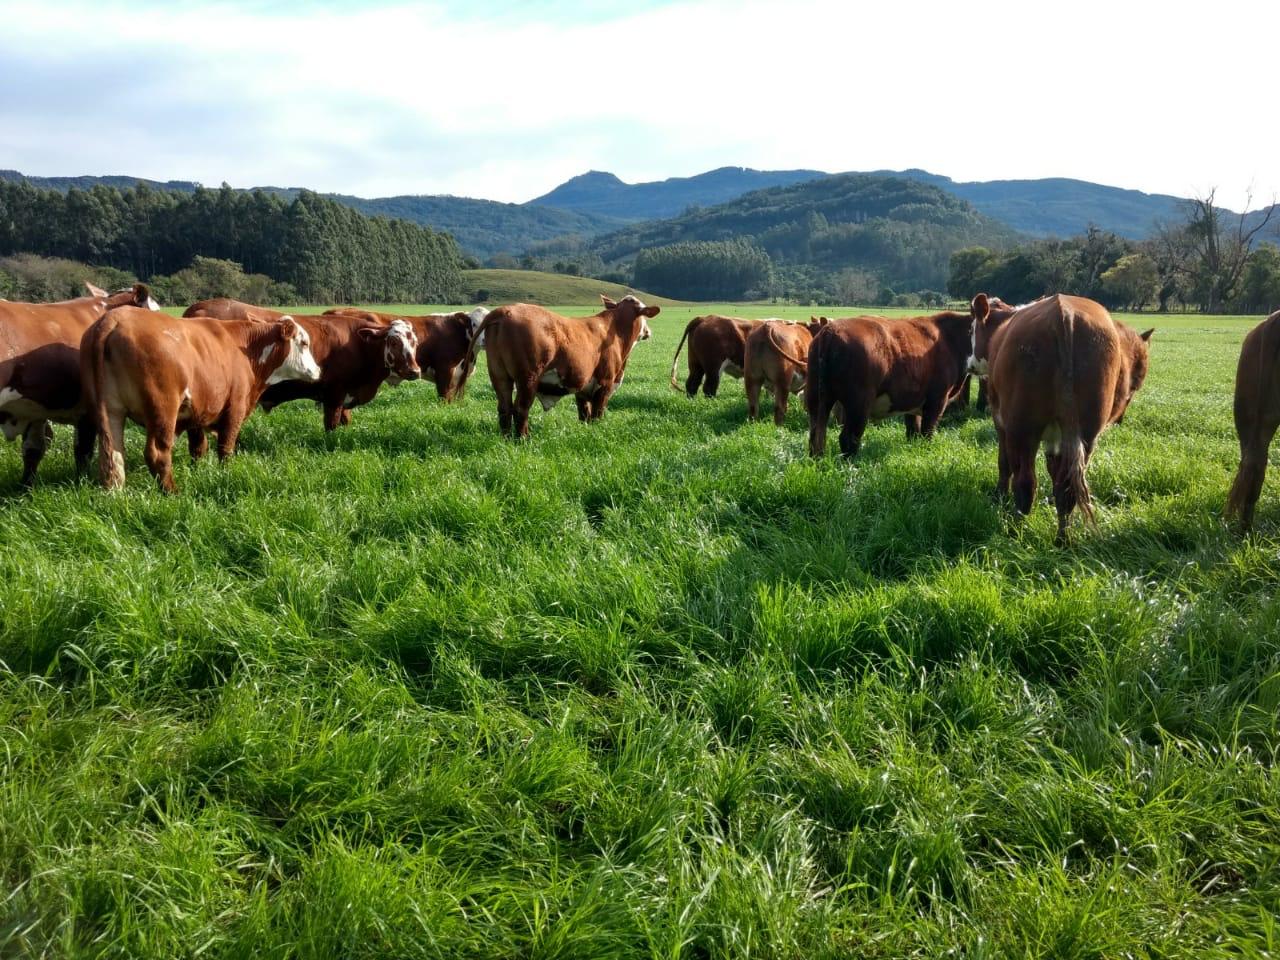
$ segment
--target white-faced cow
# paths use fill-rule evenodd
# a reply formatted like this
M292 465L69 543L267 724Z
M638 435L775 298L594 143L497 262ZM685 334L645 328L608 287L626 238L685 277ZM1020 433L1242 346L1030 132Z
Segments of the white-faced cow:
M535 398L548 410L565 395L574 394L581 421L599 419L623 377L626 362L635 343L650 336L647 320L661 311L629 295L616 302L602 295L604 309L591 317L567 318L536 305L520 304L500 307L488 313L473 341L485 336L488 371L498 399L499 428L504 435L528 436L528 417Z
M76 425L75 458L77 473L83 473L91 456L95 435L92 418L87 416L81 388L79 349L84 332L110 309L127 305L160 309L144 284L111 294L86 283L90 296L56 303L38 304L5 301L0 304L0 430L9 441L22 436L23 461L22 484L33 484L40 463L53 436L51 422Z
M233 454L240 429L264 391L274 383L296 379L315 382L322 374L311 351L310 335L289 316L278 321L177 319L125 306L109 312L87 330L81 345L81 369L85 392L99 432L99 468L102 484L110 490L124 483L124 422L129 418L146 429L145 460L164 491L173 493L172 450L177 430L212 429L218 433L218 456L223 459Z

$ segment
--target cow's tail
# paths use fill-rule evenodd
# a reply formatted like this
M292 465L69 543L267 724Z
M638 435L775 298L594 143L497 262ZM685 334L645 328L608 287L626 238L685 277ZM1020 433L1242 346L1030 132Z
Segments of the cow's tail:
M1098 526L1085 473L1086 463L1076 395L1075 340L1076 317L1068 303L1059 298L1063 326L1058 340L1059 360L1058 368L1062 373L1060 417L1059 477L1054 480L1066 486L1085 519L1092 526Z
M808 362L807 357L803 358L798 358L790 354L776 338L771 323L766 326L766 335L774 349L784 358L789 361L802 367L807 368Z
M694 317L686 326L673 357L670 378L670 384L672 389L679 391L683 389L677 379L678 359L686 340L694 329L703 321L704 317Z
M90 375L83 378L90 395L86 399L91 407L91 414L98 431L99 443L99 474L102 485L108 489L123 485L123 450L114 450L114 439L108 412L106 368L106 347L108 338L119 324L119 318L110 310L86 333L87 356L82 356L82 370Z

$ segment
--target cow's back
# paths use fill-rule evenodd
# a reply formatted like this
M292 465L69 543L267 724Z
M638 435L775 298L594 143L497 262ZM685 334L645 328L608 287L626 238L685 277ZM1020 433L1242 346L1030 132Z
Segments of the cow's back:
M183 318L201 318L221 320L244 320L267 321L282 319L286 314L273 309L246 303L229 298L216 298L194 303L182 314Z

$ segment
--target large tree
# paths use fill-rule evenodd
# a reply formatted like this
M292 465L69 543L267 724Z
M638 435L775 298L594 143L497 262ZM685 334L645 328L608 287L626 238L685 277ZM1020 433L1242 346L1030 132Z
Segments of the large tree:
M1220 312L1224 304L1232 299L1244 272L1254 239L1270 222L1276 210L1274 201L1261 216L1249 217L1252 196L1246 200L1244 212L1237 214L1222 210L1215 202L1216 190L1211 190L1207 195L1188 201L1186 212L1186 234L1192 257L1196 293L1203 309L1210 313Z

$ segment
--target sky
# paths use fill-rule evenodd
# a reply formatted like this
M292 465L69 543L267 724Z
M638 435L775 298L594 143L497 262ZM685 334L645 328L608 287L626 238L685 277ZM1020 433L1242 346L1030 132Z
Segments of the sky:
M1065 176L1183 197L1216 189L1219 201L1239 210L1251 192L1255 207L1280 194L1280 123L1276 119L1275 37L1280 35L1280 2L1219 0L1211 5L1082 0L1071 3L777 0L543 0L491 2L155 2L151 0L0 0L0 166L35 175L117 174L238 186L301 186L362 196L443 193L519 202L587 170L607 170L630 182L691 175L720 166L835 171L922 168L960 181Z

